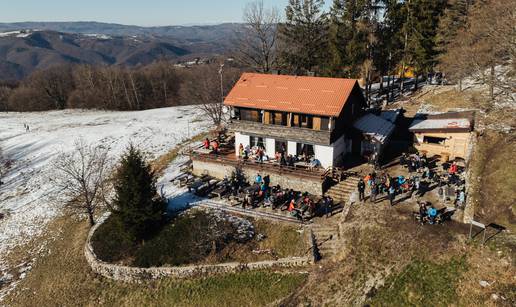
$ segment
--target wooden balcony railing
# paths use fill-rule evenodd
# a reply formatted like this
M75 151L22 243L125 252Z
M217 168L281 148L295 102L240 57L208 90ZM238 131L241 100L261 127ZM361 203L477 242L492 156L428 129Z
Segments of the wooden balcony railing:
M255 169L262 172L274 172L278 174L285 174L316 179L323 181L326 177L328 173L327 169L321 168L308 169L299 167L293 167L280 165L276 162L271 162L265 161L262 163L251 160L244 160L233 156L231 158L225 155L207 154L200 154L193 152L191 154L191 159L206 162L217 162L235 166L248 167Z

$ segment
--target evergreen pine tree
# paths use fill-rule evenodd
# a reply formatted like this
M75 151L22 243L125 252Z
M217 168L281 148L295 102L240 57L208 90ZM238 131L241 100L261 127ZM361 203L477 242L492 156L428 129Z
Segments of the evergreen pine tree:
M347 38L346 34L350 32L347 29L347 25L344 21L343 15L344 11L345 0L334 0L329 15L329 36L328 40L329 46L329 58L326 75L337 77L349 77L349 75L346 67L347 63L347 59L346 48Z
M384 51L384 64L385 70L389 76L395 74L402 61L404 54L404 34L401 30L406 20L406 16L404 6L404 4L398 0L386 0L385 3L384 15L379 39L380 43L378 49ZM393 91L394 87L389 83L389 91L388 95L391 100L393 97ZM388 83L392 82L389 78Z
M280 60L287 70L295 74L303 74L316 71L320 72L322 67L326 64L328 57L328 21L327 14L322 11L324 0L290 0L286 8L286 22L280 25Z
M436 39L438 22L444 10L447 0L407 0L403 5L403 14L405 14L405 21L402 28L402 32L404 36L404 42L402 64L402 70L409 66L414 70L416 77L421 74L431 72L436 63L437 59ZM417 87L417 77L415 86Z
M121 160L120 166L116 177L115 190L116 195L113 204L114 217L119 219L125 230L137 240L146 238L154 233L162 224L164 214L166 210L166 201L158 195L156 188L156 177L150 166L144 159L141 151L130 145L127 151Z
M337 76L344 76L354 78L359 78L361 70L361 66L367 58L367 41L369 30L364 19L368 16L365 12L365 5L370 1L364 0L334 0L330 12L329 48L331 55L331 60L328 67L330 74Z
M467 20L468 11L470 7L474 4L475 0L449 0L445 7L443 14L439 21L438 29L436 38L436 42L439 51L445 51L447 45L453 42L456 38L457 32L461 28L466 24Z

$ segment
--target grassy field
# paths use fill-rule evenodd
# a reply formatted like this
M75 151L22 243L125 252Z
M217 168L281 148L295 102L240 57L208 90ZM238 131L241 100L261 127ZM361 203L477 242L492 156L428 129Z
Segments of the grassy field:
M516 230L516 165L513 158L516 157L516 137L513 135L503 134L492 131L486 131L483 135L479 137L476 151L471 166L473 169L473 177L479 180L478 190L472 195L475 201L475 218L485 223L493 222L501 224L507 227L514 233Z
M95 306L100 305L119 306L233 306L266 305L282 299L304 283L307 275L300 273L285 274L265 271L251 272L184 281L169 279L139 284L131 284L112 281L95 275L90 271L83 254L84 244L88 229L88 223L75 221L67 217L63 217L53 223L48 233L61 233L50 245L50 254L39 259L30 273L19 284L16 291L7 297L5 303L10 306Z
M249 262L274 259L291 256L301 256L307 253L307 238L302 228L282 223L275 223L263 220L250 220L254 228L255 237L243 241L235 237L236 226L226 220L221 220L222 215L195 209L175 217L155 235L146 239L144 243L131 241L125 234L127 233L115 218L111 217L97 229L92 239L92 244L98 257L104 261L120 263L125 265L149 267L154 266L172 266L192 264L212 264L224 262ZM264 238L258 240L258 235Z
M457 296L456 289L457 283L461 276L467 268L467 263L465 258L456 259L440 264L429 261L422 261L416 260L405 267L401 273L390 276L383 287L378 290L373 299L369 302L371 306L435 306L437 305L448 306L457 301Z

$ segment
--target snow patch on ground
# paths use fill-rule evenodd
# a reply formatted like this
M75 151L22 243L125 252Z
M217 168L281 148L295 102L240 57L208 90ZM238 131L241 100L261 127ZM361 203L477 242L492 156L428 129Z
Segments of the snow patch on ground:
M0 38L5 37L10 37L14 36L20 38L28 37L31 33L32 35L33 30L18 30L14 31L2 32L0 34Z
M113 38L110 36L105 34L101 34L94 33L90 34L82 34L85 36L99 39L100 40L107 40Z
M49 222L61 213L62 206L48 201L48 194L54 190L48 179L54 175L51 164L60 151L72 151L75 140L82 137L87 143L100 144L110 148L110 154L115 158L119 157L130 142L139 147L148 154L149 159L155 158L169 151L181 142L208 129L210 122L200 119L202 115L195 107L189 106L130 112L115 112L74 110L28 113L0 113L0 146L3 151L3 161L10 161L10 168L2 179L4 183L0 188L0 211L7 214L0 222L0 273L6 272L5 255L14 247L27 242L41 234ZM183 195L185 191L178 191L169 181L180 170L173 165L168 168L160 182L164 192L174 201L175 197ZM186 162L184 156L173 162L178 164ZM24 124L29 125L29 132L24 128Z

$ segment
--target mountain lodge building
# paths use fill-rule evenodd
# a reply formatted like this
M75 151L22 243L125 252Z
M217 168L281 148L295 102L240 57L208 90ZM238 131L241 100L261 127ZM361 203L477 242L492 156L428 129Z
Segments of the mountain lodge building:
M353 128L353 122L365 113L366 102L357 81L353 79L331 78L244 73L226 97L224 104L231 109L231 121L228 128L235 133L235 154L239 155L239 146L258 146L263 147L267 156L274 157L277 152L284 150L288 155L297 156L305 155L317 159L324 168L341 165L346 154L351 153L361 154L361 137Z

